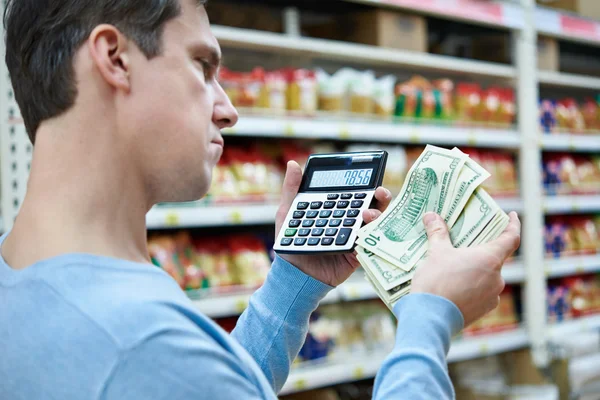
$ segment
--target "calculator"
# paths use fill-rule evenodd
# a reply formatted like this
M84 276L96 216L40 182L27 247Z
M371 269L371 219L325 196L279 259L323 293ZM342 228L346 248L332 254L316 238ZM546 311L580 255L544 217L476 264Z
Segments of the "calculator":
M299 191L288 213L274 245L274 250L281 254L336 253L353 252L358 230L363 226L362 212L370 207L374 201L375 190L382 184L388 154L384 151L359 152L320 154L313 154L308 158Z

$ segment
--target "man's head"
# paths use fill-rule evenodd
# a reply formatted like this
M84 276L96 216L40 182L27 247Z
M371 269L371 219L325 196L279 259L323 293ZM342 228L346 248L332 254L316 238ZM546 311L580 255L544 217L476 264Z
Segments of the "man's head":
M64 119L105 125L110 128L115 151L123 152L133 173L139 175L153 201L183 201L199 198L208 191L212 170L222 152L220 129L237 123L237 114L216 79L220 56L219 46L211 31L202 0L9 0L4 17L6 32L6 60L17 100L30 138L35 143L38 135L46 134L44 128ZM71 126L81 131L81 140L86 140L85 126Z

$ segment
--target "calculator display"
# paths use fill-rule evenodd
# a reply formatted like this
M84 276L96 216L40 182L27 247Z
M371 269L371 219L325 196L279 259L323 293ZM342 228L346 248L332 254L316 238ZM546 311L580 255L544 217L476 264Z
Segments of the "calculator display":
M373 169L345 169L343 170L327 170L315 171L312 176L309 186L311 188L340 187L361 187L368 186L370 183Z

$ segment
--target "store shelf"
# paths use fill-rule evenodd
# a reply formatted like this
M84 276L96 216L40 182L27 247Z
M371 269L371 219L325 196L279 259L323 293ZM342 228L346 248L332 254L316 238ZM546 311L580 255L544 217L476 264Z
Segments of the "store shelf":
M512 211L521 212L523 209L523 203L521 199L519 198L495 198L496 203L505 211L508 212Z
M523 25L523 15L520 7L516 5L496 2L484 2L469 0L463 0L459 2L450 2L446 0L396 0L392 1L386 0L346 0L351 2L382 7L412 11L441 18L509 29L521 28Z
M147 215L147 227L150 229L204 227L215 226L248 225L273 224L278 205L256 205L240 204L233 206L205 207L182 206L178 207L173 207L161 206L153 208Z
M548 277L558 277L567 276L584 273L600 272L600 255L588 255L586 256L581 256L567 257L559 259L548 260L545 264L545 272Z
M541 145L544 150L555 151L568 151L591 152L600 152L600 134L581 135L571 134L544 134L541 139Z
M294 54L342 61L367 63L372 66L390 66L417 67L421 70L444 72L451 71L466 74L510 79L516 77L516 71L514 67L493 63L467 60L451 57L416 52L406 51L328 40L287 36L281 34L221 26L213 26L212 30L222 47L230 47L241 48L245 50L255 50Z
M224 295L207 296L201 299L193 300L194 304L199 311L211 318L219 318L239 315L247 308L252 292L248 291L243 293L235 293ZM378 298L377 294L370 284L364 278L362 271L357 271L354 275L341 285L327 294L320 304L329 304L344 301L356 301L374 299ZM524 269L520 263L511 263L503 267L502 274L507 284L514 284L523 282L525 279L525 273Z
M581 88L595 90L600 90L600 78L591 76L571 74L549 71L538 71L538 77L540 84L549 86Z
M582 317L575 319L552 324L549 330L549 336L553 339L559 339L566 336L593 331L600 330L600 315L592 315L590 316Z
M573 195L571 196L546 196L543 202L543 210L547 215L577 213L596 212L600 212L600 195Z
M565 40L590 44L595 45L600 45L600 23L583 17L553 9L541 7L537 7L535 15L535 21L538 32L546 36L554 37Z
M448 356L448 362L457 362L469 359L506 352L529 346L529 341L526 329L520 328L519 329L476 337L466 338L453 342Z
M292 370L289 377L280 394L286 394L328 386L361 379L373 378L377 373L387 354L373 354L354 360L345 360L338 362L316 364L312 363L306 366ZM512 331L464 339L452 343L448 359L449 363L510 351L528 346L528 338L525 329L519 329Z
M235 127L223 130L224 134L231 135L313 139L330 140L345 140L394 143L429 144L435 144L508 148L519 148L519 137L515 130L489 129L483 128L442 126L406 123L396 123L372 121L350 121L346 120L287 117L243 116Z

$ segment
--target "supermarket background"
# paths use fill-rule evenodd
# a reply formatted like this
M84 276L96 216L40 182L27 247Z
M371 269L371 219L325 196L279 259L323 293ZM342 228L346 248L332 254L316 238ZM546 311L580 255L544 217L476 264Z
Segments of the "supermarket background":
M493 174L483 187L507 210L518 210L523 221L523 246L502 271L507 283L499 308L454 338L448 364L459 399L600 399L600 54L600 2L595 0L519 0L500 2L469 0L284 0L210 1L208 11L225 56L220 81L240 113L239 125L225 131L226 151L216 170L209 196L196 203L158 205L147 215L149 248L154 263L172 275L203 312L231 331L253 292L263 283L273 257L274 222L286 161L297 160L302 166L310 153L384 148L390 153L384 184L397 195L407 171L427 143L460 148ZM394 341L395 321L359 272L329 295L311 319L310 332L280 397L286 399L369 400L375 374ZM0 139L1 207L4 229L9 228L24 196L31 151L3 64L0 73Z

